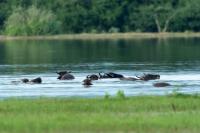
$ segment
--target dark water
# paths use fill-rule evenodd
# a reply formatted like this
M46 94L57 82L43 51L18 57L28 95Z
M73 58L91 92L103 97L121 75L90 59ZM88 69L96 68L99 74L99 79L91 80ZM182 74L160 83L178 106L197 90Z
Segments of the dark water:
M0 97L25 96L80 96L87 97L102 96L106 93L113 95L119 90L123 90L126 95L162 95L174 92L174 90L185 93L200 93L200 38L191 38L187 39L183 38L177 39L155 39L133 40L110 40L72 41L56 40L52 41L48 40L32 41L0 41ZM132 76L141 75L144 73L152 73L161 74L161 80L143 82L145 81L121 81L117 79L111 79L95 81L93 82L93 86L89 88L84 88L82 85L82 80L89 74L101 72L110 72L110 71L122 74L126 76ZM69 81L60 81L56 79L57 76L55 72L59 70L71 70L76 78L75 80ZM18 81L23 78L34 78L37 77L42 77L44 83L40 85L20 84L15 84L11 81ZM164 88L156 88L151 85L154 83L163 81L172 84L172 86Z

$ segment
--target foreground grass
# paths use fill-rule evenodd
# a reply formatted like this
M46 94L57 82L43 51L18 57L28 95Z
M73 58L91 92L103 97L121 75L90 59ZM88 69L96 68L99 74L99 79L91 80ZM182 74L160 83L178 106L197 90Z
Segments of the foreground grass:
M97 99L48 99L44 98L36 99L9 99L0 101L0 131L5 133L9 132L18 133L26 132L41 133L48 132L53 133L60 132L58 133L67 132L155 132L166 132L170 133L175 132L199 132L200 128L200 96L195 96L175 95L177 96L149 97L151 96L141 97L119 98Z
M105 39L137 39L154 38L180 38L186 37L184 38L195 37L200 37L200 33L190 32L178 32L172 33L174 32L160 33L144 33L130 32L128 33L91 33L71 34L58 35L38 36L0 36L0 40L33 40L31 39L38 40L42 39L51 40L72 40L76 39L81 40L88 40Z

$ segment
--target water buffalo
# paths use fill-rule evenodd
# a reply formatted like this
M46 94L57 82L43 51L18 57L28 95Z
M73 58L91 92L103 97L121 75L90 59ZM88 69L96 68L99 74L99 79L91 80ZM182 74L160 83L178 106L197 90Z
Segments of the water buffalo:
M71 74L70 75L71 71L62 71L60 72L55 72L59 75L57 79L62 80L72 80L76 78Z
M30 79L30 83L39 84L40 84L42 83L42 79L39 77L31 80Z
M26 83L35 84L41 84L42 83L42 79L39 77L31 80L30 80L26 78L22 79L21 80L22 83Z
M57 74L62 75L69 73L71 73L71 71L59 71L61 72L56 72Z
M110 72L108 73L102 73L104 74L99 73L99 77L102 78L123 78L124 76L120 74L112 73L114 72Z
M83 84L84 86L88 86L93 85L92 82L92 80L88 78L87 77L84 81L83 79Z
M23 82L21 83L28 83L29 81L29 79L25 78L20 80Z
M154 83L153 86L156 87L161 87L172 86L168 83L162 82L158 83Z
M85 78L93 80L98 80L99 78L99 76L94 74L90 75L89 75Z
M154 74L144 74L144 75L140 77L136 77L139 78L141 80L148 81L149 80L153 80L160 79L160 75Z

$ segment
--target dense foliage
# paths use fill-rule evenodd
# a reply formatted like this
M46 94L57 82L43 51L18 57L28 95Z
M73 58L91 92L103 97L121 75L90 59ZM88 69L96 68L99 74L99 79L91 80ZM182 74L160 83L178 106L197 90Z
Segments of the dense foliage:
M60 27L59 28L60 24L59 21L56 20L55 16L52 12L44 10L39 9L34 6L32 6L25 10L21 8L19 8L15 9L13 13L9 16L7 21L5 25L5 33L9 35L16 35L20 34L21 35L33 35L50 34L59 33Z
M200 0L41 0L0 0L0 30L6 34L15 35L35 35L46 34L69 33L73 33L90 32L94 33L109 32L151 32L182 31L200 31Z

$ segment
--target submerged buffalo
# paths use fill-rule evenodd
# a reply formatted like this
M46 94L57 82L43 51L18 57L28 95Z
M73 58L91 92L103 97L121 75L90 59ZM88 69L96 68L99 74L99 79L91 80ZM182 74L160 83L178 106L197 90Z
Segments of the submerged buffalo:
M146 81L151 80L153 80L160 79L160 75L154 74L144 74L143 76L139 77L137 77L138 79Z
M93 75L89 75L85 78L93 80L98 80L99 78L99 76L95 74L91 74Z
M20 80L24 83L28 83L29 81L29 79L25 78Z
M42 83L42 80L39 76L38 78L33 79L29 82L33 83L40 84Z
M22 83L26 83L37 84L41 84L42 83L42 79L39 77L31 80L30 80L26 78L22 79L21 78Z
M164 87L171 86L171 84L163 82L159 82L161 83L154 83L153 86L156 87Z
M108 73L102 73L104 74L100 73L99 74L99 78L123 78L124 76L120 74L112 73L114 72L110 72Z
M88 86L93 85L92 82L92 80L88 78L87 77L84 81L83 79L83 84L84 86Z
M57 79L62 80L72 80L76 78L71 74L70 75L71 71L62 71L60 72L55 72L59 75Z

